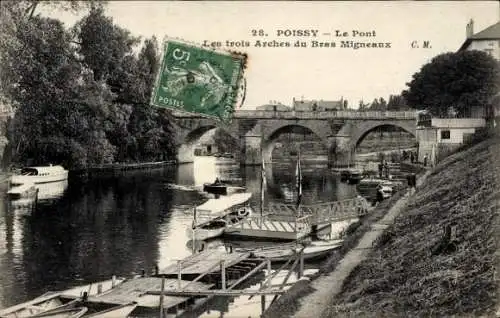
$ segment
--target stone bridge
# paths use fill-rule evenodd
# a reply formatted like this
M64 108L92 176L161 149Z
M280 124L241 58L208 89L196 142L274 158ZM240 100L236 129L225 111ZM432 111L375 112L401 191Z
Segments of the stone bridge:
M239 141L240 149L239 157L241 165L248 165L261 164L262 155L267 163L271 160L274 141L279 131L290 126L300 126L306 128L316 135L328 151L328 160L331 165L344 166L353 160L356 147L368 133L379 127L396 126L416 136L416 111L400 111L396 112L386 111L319 111L313 112L237 110L230 124L224 125L212 119L205 118L200 115L174 111L173 114L177 119L176 123L178 143L178 163L188 163L194 161L194 146L202 135L213 128L220 128Z

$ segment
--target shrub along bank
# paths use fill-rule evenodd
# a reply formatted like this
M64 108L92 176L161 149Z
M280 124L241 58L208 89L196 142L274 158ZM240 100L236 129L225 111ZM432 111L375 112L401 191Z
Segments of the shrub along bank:
M500 139L495 137L447 158L437 166L397 219L376 246L370 257L354 270L345 282L342 292L324 314L325 317L340 316L405 316L492 315L495 307L496 287L494 280L494 254L497 249L495 239L496 203L499 199L500 167Z

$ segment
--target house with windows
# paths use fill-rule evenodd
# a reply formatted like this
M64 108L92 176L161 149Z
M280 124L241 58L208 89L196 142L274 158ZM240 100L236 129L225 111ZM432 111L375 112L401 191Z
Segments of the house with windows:
M473 50L477 50L482 51L487 53L496 59L500 61L500 22L498 22L477 33L474 33L474 22L472 18L466 27L466 39L459 49L458 51Z
M479 129L486 127L486 120L483 118L431 118L430 120L422 121L417 124L416 135L419 146L418 149L418 161L422 163L427 155L428 161L432 166L443 158L447 156L461 146Z

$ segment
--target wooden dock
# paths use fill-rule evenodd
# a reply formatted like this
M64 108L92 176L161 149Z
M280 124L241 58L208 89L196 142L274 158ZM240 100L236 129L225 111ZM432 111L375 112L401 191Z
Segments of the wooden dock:
M175 264L168 266L159 272L159 275L167 277L179 274L183 276L190 275L190 276L194 275L216 273L218 272L221 261L224 261L224 266L228 268L250 258L251 253L247 252L238 252L236 251L232 252L221 249L216 249L212 250L207 250L187 257L186 259L180 260Z
M92 296L88 298L88 303L120 305L128 304L135 301L139 305L137 306L151 309L160 308L160 294L162 290L162 282L163 278L157 277L141 277L129 280L119 285L108 292L100 295ZM198 282L182 281L180 285L188 285L185 290L200 292L207 291L215 285ZM186 302L190 296L186 297L167 296L163 298L163 308L167 309ZM175 279L165 279L163 289L165 293L171 290L177 290L179 282Z

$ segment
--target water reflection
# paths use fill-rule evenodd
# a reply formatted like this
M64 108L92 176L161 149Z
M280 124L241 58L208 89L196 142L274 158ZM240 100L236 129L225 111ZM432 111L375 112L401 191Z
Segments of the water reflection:
M190 242L185 230L192 223L192 207L207 201L207 194L201 191L201 185L218 177L225 180L233 180L235 184L244 187L253 194L251 203L258 207L260 200L260 167L239 167L238 163L226 160L221 164L214 158L197 158L194 164L140 171L132 171L114 176L105 176L86 181L70 177L69 183L55 184L40 190L41 199L35 211L29 208L26 214L10 207L4 195L0 196L0 295L0 308L33 298L49 290L59 290L80 284L109 278L113 275L129 276L145 270L151 272L157 264L161 269L174 261L191 254L196 243ZM337 177L324 166L303 166L303 204L341 199L355 196L355 187L339 182ZM292 162L287 165L267 165L266 202L292 202L296 199L295 182L295 166Z

